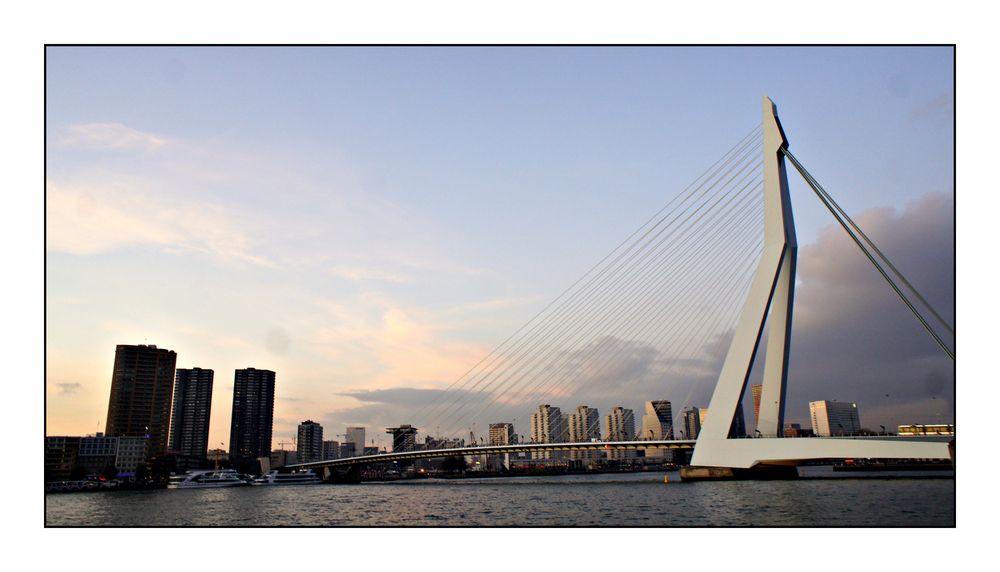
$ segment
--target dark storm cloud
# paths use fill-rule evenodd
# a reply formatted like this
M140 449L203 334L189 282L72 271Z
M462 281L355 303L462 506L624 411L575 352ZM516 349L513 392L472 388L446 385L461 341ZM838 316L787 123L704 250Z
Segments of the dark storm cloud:
M839 227L830 227L821 233L817 243L799 248L799 285L796 289L787 417L806 421L808 401L826 399L857 402L864 425L950 421L953 395L953 362L942 352L855 245ZM953 199L947 194L928 194L908 206L901 212L890 209L872 209L855 217L859 225L946 320L953 325L954 281Z

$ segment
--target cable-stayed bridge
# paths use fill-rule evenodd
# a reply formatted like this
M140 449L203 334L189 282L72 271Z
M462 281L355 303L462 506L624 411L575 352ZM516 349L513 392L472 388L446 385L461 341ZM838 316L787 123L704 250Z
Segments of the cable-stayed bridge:
M798 248L785 165L787 159L941 350L954 361L954 330L791 153L773 102L764 97L762 122L689 186L565 291L444 391L407 414L414 426L437 429L438 435L456 436L500 420L523 420L539 404L568 401L606 405L625 395L653 396L684 393L683 408L697 391L713 386L708 413L697 434L675 439L673 427L634 437L610 428L602 435L590 419L574 418L548 406L531 416L531 438L501 445L471 442L468 446L429 448L295 465L329 468L412 459L515 452L582 451L634 449L695 449L690 465L711 470L744 470L795 465L811 459L864 458L949 459L947 441L891 437L783 438ZM751 371L763 372L755 438L732 438ZM587 416L579 407L573 415Z

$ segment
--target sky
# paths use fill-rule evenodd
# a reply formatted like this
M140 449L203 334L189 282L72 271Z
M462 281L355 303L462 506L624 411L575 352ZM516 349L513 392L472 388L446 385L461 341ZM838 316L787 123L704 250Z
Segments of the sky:
M954 323L953 51L949 48L261 48L48 48L46 50L46 432L51 435L99 432L106 418L115 344L149 343L178 352L178 367L213 368L216 375L209 446L228 446L233 369L253 366L277 371L274 442L290 441L300 421L322 422L329 440L349 425L366 425L372 438L388 440L374 429L411 421L405 416L434 398L564 290L759 123L761 95L775 100L791 150L947 319ZM795 175L789 174L800 250L787 411L788 420L807 423L808 400L856 400L866 427L952 420L953 367ZM629 396L607 395L599 405L621 404L639 410L647 398L707 407L712 367L694 390L681 392L656 373L657 348L635 346L624 371L652 372L631 387ZM709 366L724 355L725 330L713 346L700 349ZM565 395L563 410L575 408L578 395Z

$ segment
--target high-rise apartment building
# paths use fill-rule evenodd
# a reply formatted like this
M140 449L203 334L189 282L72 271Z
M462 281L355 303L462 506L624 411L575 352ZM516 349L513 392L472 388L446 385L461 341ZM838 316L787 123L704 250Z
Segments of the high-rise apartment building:
M821 436L856 435L861 429L860 420L856 403L850 402L842 402L822 400L809 402L810 415L812 423L812 429L815 435Z
M230 443L230 460L235 464L242 464L262 457L269 458L271 450L275 380L276 375L274 371L251 368L235 370Z
M560 408L545 404L539 406L538 410L531 415L531 438L533 443L550 443L565 442L568 435L566 420L562 416ZM560 456L549 451L532 452L533 459L548 459L556 458Z
M631 441L635 439L635 420L633 410L617 406L612 409L610 414L605 416L606 440L611 441Z
M149 447L147 451L148 456L164 455L167 450L175 367L177 356L175 352L152 345L117 345L116 350L105 434L109 436L131 436L140 437L149 436Z
M692 407L683 411L684 430L684 438L692 440L697 439L700 432L702 415L701 413L701 409Z
M210 369L194 368L190 369L177 368L175 377L169 448L185 457L201 461L205 460L208 447L210 416L213 390L214 371Z
M617 406L612 409L610 414L605 417L606 435L608 441L630 441L635 440L635 420L633 410ZM634 450L623 450L609 449L608 454L608 460L618 460L628 458L636 457Z
M357 426L353 427L350 426L346 428L345 438L345 442L349 442L354 444L355 455L362 455L365 447L366 428Z
M298 426L297 441L297 458L300 463L304 463L322 461L324 452L323 439L323 429L321 425L310 420L306 420Z
M600 427L600 416L598 410L585 405L582 405L577 407L575 412L570 415L568 425L568 433L567 440L570 442L587 442L593 439L599 439L601 434ZM570 451L569 456L571 460L582 460L595 458L595 451Z
M489 445L509 445L517 442L513 423L494 423L489 425Z

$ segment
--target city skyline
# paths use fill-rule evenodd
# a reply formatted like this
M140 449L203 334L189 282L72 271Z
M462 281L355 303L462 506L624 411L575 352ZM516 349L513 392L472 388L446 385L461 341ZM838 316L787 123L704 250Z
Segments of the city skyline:
M689 69L690 62L761 70L772 49L632 49L270 50L251 61L240 49L50 49L48 79L54 95L48 109L48 434L91 435L106 412L110 367L107 346L147 343L177 351L179 368L201 367L223 373L212 405L210 447L226 442L232 398L228 372L248 367L276 370L274 436L292 436L305 418L330 427L364 425L384 444L381 428L418 421L400 414L430 401L699 173L754 123L758 97L765 91L779 102L792 147L946 317L952 311L952 232L951 49L785 49L787 62L805 74L818 57L845 83L826 95L798 77L794 85L770 72L757 81L741 73L726 81ZM787 421L808 424L807 401L850 398L883 424L951 422L953 376L918 327L871 273L793 182L801 247L801 286L795 309ZM631 395L549 401L568 412L580 402L604 411L617 404L638 411L646 399L669 399L677 411L709 404L706 395L673 386L678 380L660 379ZM299 86L297 73L322 79L314 88L340 102L335 107L310 94L294 110L281 105L285 92L264 87L253 96L232 91L282 77ZM868 339L890 336L901 343L875 348L835 335L866 315L886 317L868 330ZM861 357L845 369L819 350L832 342ZM96 68L119 80L110 94L75 70ZM553 70L577 71L587 69L591 79L569 73L563 85L543 79ZM882 156L861 153L851 143L862 131ZM662 90L675 76L692 82L684 93ZM407 81L417 89L409 101L390 95ZM886 389L869 390L866 376L887 376ZM255 126L238 121L250 111L261 115ZM139 297L156 299L154 308L134 303ZM222 104L241 100L244 107L230 112ZM132 305L116 311L109 302L120 299ZM419 71L439 70L436 83ZM841 314L823 310L833 298ZM209 86L225 92L202 99ZM135 75L151 65L153 76ZM872 369L874 356L888 361Z

